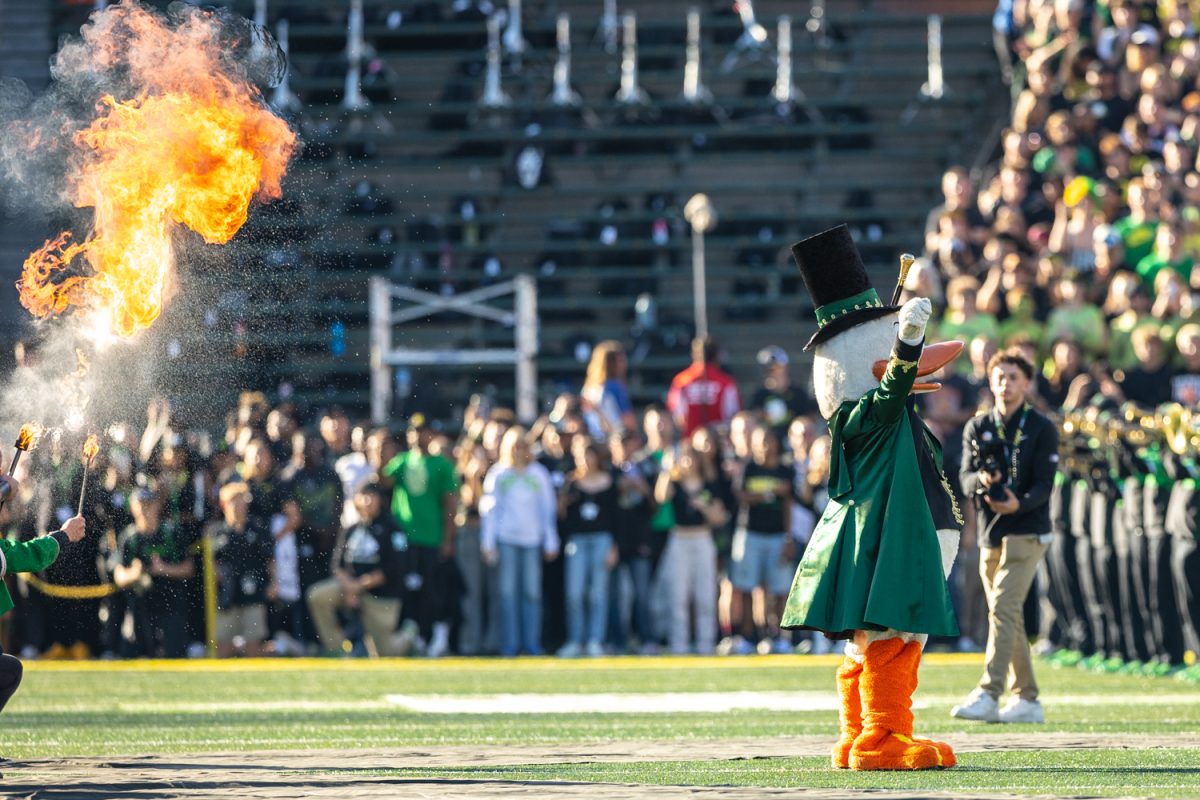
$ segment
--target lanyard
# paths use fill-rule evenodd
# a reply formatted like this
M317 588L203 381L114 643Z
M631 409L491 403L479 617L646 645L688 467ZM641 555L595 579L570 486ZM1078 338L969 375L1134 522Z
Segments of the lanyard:
M1023 433L1030 409L1030 404L1026 401L1023 405L1015 436L1011 444L1011 459L1010 474L1014 487L1016 484L1019 449L1024 437ZM1002 415L996 407L994 411L994 419L998 436L1007 443L1007 432Z

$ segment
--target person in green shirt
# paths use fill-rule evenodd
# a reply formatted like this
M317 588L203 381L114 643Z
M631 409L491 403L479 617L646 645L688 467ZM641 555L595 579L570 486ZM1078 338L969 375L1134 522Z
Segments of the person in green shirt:
M1084 303L1084 290L1078 278L1069 274L1061 280L1058 286L1059 305L1050 313L1045 326L1044 341L1054 341L1060 339L1068 339L1076 342L1090 354L1095 355L1103 353L1106 347L1107 327L1105 319L1099 308Z
M1158 226L1158 220L1151 217L1147 194L1143 179L1136 176L1129 181L1126 192L1126 199L1130 214L1115 221L1113 227L1120 237L1123 246L1127 264L1136 265L1153 251L1155 239L1155 232Z
M1184 253L1178 231L1172 224L1160 223L1155 234L1153 252L1136 262L1136 271L1147 286L1155 287L1157 274L1164 268L1170 268L1182 277L1186 282L1190 277L1194 259Z
M1024 287L1016 287L1005 294L1005 302L1008 312L1007 320L999 324L999 338L1002 348L1012 346L1018 337L1032 342L1039 355L1044 351L1044 325L1036 319L1036 302L1032 294Z
M62 549L70 542L77 542L83 539L86 533L85 521L80 515L67 520L61 530L24 542L0 538L0 617L14 609L14 603L3 580L4 576L10 573L29 572L40 572L55 562ZM20 660L0 649L0 712L19 688L23 674L23 667ZM19 493L19 483L9 475L0 475L0 505L9 497ZM0 523L8 515L0 508Z
M937 327L936 337L942 340L958 340L969 342L978 336L984 336L993 341L998 339L1000 329L994 315L977 310L977 301L980 285L976 278L964 275L954 278L947 284L946 293L947 308L941 322ZM953 367L963 375L969 372L968 367L960 364Z
M457 531L456 522L458 480L451 460L430 451L434 433L422 415L413 415L407 434L409 450L396 456L382 468L382 479L392 485L392 514L406 534L414 570L407 583L422 634L430 637L426 655L436 658L448 652L450 624L459 595L459 580L454 558Z

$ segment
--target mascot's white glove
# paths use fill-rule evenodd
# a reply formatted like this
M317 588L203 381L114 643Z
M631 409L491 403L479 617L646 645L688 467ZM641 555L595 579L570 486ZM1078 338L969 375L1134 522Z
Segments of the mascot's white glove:
M906 344L914 345L920 344L924 338L926 326L931 316L932 308L930 300L926 298L913 298L906 302L899 311L899 339Z

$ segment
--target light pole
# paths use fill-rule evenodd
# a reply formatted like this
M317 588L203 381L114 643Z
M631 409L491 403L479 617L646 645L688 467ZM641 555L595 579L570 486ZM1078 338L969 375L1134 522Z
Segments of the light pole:
M707 195L701 193L693 196L686 204L684 210L685 220L692 226L694 318L697 337L707 337L708 331L706 292L706 271L704 234L716 227L717 213Z

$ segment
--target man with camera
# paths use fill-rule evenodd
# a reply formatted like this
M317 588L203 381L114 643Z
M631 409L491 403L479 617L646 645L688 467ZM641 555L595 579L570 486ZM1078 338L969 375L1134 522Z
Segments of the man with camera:
M1025 632L1023 606L1051 537L1049 502L1058 460L1058 435L1056 426L1025 399L1034 378L1034 367L1018 350L1010 349L995 354L988 363L988 380L996 404L992 411L975 417L965 426L963 458L960 476L964 494L975 499L981 551L980 571L989 608L989 626L984 673L976 689L950 713L956 718L994 722L1044 722L1044 717L1033 672L1030 648ZM1001 710L998 699L1010 687L1014 697ZM1006 685L1011 671L1012 686Z

